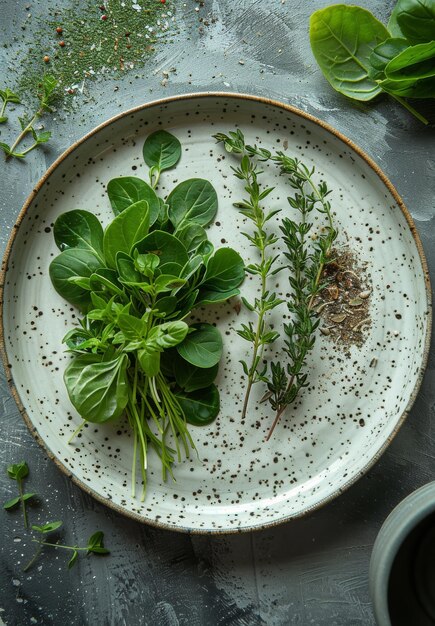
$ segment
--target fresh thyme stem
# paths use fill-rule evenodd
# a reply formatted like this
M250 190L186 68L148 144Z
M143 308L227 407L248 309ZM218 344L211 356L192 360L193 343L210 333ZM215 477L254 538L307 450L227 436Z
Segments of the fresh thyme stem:
M24 572L28 571L40 555L43 549L43 545L41 543L33 556L25 566L24 565L23 572ZM34 540L32 541L37 541L35 540Z
M300 212L301 216L299 223L287 218L283 220L281 228L287 249L288 268L292 274L290 281L293 292L288 307L294 316L293 323L284 326L287 337L285 351L289 359L285 372L280 364L271 363L272 379L267 383L271 394L269 399L276 412L274 421L266 439L268 441L287 406L295 400L300 390L307 385L307 375L303 371L307 355L314 345L315 339L315 332L319 323L314 308L315 299L323 287L321 282L325 264L329 261L332 247L337 235L333 225L330 202L325 198L329 193L326 184L322 182L318 185L313 181L314 168L310 170L296 159L292 159L280 152L271 158L281 166L281 172L288 175L291 186L297 190L293 198L289 200L290 204ZM307 215L314 209L327 216L328 225L319 233L311 251L307 245L307 236L313 226L306 222ZM309 194L306 187L312 190Z
M242 411L242 420L246 417L251 392L254 384L260 381L264 381L267 368L261 365L265 347L273 343L279 335L277 332L267 330L265 320L267 312L284 302L277 298L275 293L269 293L267 279L278 271L272 269L277 259L268 253L267 249L277 241L277 236L267 231L267 222L280 211L265 211L261 203L274 189L261 186L258 180L262 172L251 158L255 156L265 161L263 153L252 155L248 151L249 146L245 145L243 133L239 130L235 133L214 135L218 142L224 143L226 149L242 156L239 168L232 168L235 176L246 183L245 190L249 197L234 205L247 218L252 222L254 227L253 234L245 232L243 234L250 242L251 246L258 249L260 256L260 262L247 265L246 270L250 274L260 276L260 297L251 302L242 298L244 304L256 317L255 325L251 322L242 325L241 329L237 331L238 335L252 343L252 353L249 365L244 361L240 361L247 379L247 383Z

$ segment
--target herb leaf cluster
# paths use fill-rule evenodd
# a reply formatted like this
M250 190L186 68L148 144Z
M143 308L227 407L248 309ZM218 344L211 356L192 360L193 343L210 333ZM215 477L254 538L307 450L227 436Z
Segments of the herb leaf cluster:
M385 92L395 98L423 123L428 124L428 120L415 110L404 98L430 99L435 97L435 6L432 0L398 0L392 12L387 27L377 20L370 11L357 6L338 4L316 11L310 17L310 40L313 53L323 73L334 89L355 100L368 101Z
M143 150L144 158L149 167L149 183L136 177L121 177L109 181L107 191L115 216L105 230L93 214L82 210L73 210L60 216L54 224L54 238L61 252L51 263L49 271L52 282L58 293L84 313L78 324L63 339L73 357L66 369L64 379L71 402L86 422L103 423L127 415L133 434L132 494L135 494L137 456L139 456L144 498L146 485L147 455L150 447L161 459L163 479L171 474L174 461L188 455L195 446L186 424L209 424L219 412L219 393L214 383L223 347L219 331L212 325L203 323L188 325L184 319L197 307L222 302L239 293L239 286L244 278L244 264L239 254L230 248L214 249L204 228L214 219L217 209L217 194L208 180L192 179L179 183L166 198L159 197L155 190L162 171L174 167L181 156L181 146L177 139L165 131L158 131L147 138Z
M257 323L255 329L252 322L243 325L237 334L253 344L252 368L241 362L247 379L247 391L243 411L244 417L251 388L254 382L263 381L267 389L262 401L268 401L275 412L275 418L267 438L269 439L283 412L296 398L300 390L309 383L305 366L307 356L315 342L315 332L319 323L314 305L317 296L325 286L323 279L323 270L330 260L332 246L338 234L333 224L331 204L327 198L330 192L325 182L316 183L315 168L308 168L304 163L281 152L274 153L260 146L246 144L243 132L239 129L226 135L221 133L214 136L218 142L222 142L227 152L242 156L240 168L232 168L236 177L247 182L246 190L251 198L235 205L254 223L254 234L244 233L251 243L260 252L260 263L248 266L247 270L259 276L261 281L261 296L252 303L243 298L244 306L256 315ZM296 219L282 218L280 226L281 238L285 246L286 264L276 267L277 256L265 255L265 249L279 240L272 232L265 232L265 224L280 211L276 210L265 211L259 208L259 202L268 196L274 190L268 187L261 193L257 181L259 171L255 160L273 162L278 166L282 175L286 176L293 193L288 199L290 206L297 215ZM263 359L263 348L276 340L281 335L277 329L268 329L265 324L265 314L283 302L275 293L269 294L266 281L283 269L288 272L290 291L287 307L291 315L291 322L283 324L285 362L271 362L269 366ZM313 211L327 219L321 228L314 228Z
M71 569L78 559L79 551L86 551L86 554L109 554L109 550L104 547L104 534L101 530L92 534L85 547L73 546L69 546L58 543L46 542L44 537L56 531L62 526L63 522L59 520L46 523L42 525L32 524L30 529L40 536L31 540L39 544L38 548L33 556L22 570L27 572L40 556L44 546L48 546L56 548L69 550L73 552L72 556L68 564L68 569ZM12 498L3 504L3 508L8 511L13 510L17 505L21 503L25 530L29 528L28 516L26 506L26 502L37 497L35 493L23 493L23 480L29 476L29 468L26 462L21 462L7 466L7 473L10 478L18 483L19 496Z
M12 157L22 159L30 152L42 144L48 142L51 136L51 132L47 131L43 131L38 134L35 128L35 124L40 117L46 113L52 112L52 105L57 94L56 90L58 85L57 80L52 76L48 74L43 76L39 86L37 95L39 102L38 108L34 114L30 116L26 115L18 118L21 127L21 131L11 146L4 142L0 142L0 147L6 155L6 159ZM2 108L0 112L0 123L6 122L9 119L4 114L8 102L20 104L20 100L18 96L7 88L5 91L0 90L0 97L3 102ZM31 135L33 140L31 144L21 152L17 152L17 148L26 137L27 135Z

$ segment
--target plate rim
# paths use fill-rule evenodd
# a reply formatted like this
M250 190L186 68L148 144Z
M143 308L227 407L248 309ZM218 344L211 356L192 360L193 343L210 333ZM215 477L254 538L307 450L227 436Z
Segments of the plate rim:
M271 528L308 515L338 497L371 469L391 443L407 417L417 397L426 370L430 348L432 321L432 296L429 270L422 243L413 219L403 200L390 180L372 158L361 148L345 135L328 123L294 106L275 99L244 93L217 91L205 91L179 94L149 101L121 112L99 124L73 143L52 163L34 186L24 203L12 227L3 257L0 273L0 351L7 383L21 415L31 434L47 455L63 473L75 484L98 501L120 514L133 520L160 529L192 534L209 535L239 534ZM228 98L254 102L282 109L321 127L348 146L365 161L381 180L393 197L406 220L417 248L424 276L427 311L427 324L423 354L417 378L407 405L398 420L392 432L378 451L364 466L358 473L328 496L299 513L287 515L282 518L248 526L223 528L194 528L182 526L176 526L147 517L126 509L101 495L71 472L42 439L27 413L16 386L10 369L5 340L4 313L4 300L5 282L9 260L19 228L30 206L42 187L59 165L82 144L102 130L121 119L138 112L184 100L196 100L202 98Z

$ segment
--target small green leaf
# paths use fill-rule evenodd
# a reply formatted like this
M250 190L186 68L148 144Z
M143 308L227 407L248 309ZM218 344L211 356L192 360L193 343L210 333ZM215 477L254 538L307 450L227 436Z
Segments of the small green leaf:
M143 156L146 164L150 167L155 167L160 171L174 167L181 157L181 145L178 139L170 133L162 130L152 133L146 140L143 147Z
M107 188L107 192L110 200L113 211L117 215L132 205L140 201L147 201L149 209L149 221L150 227L157 220L160 210L160 202L154 190L151 186L141 179L136 177L119 177L109 181Z
M185 181L176 186L169 195L166 201L169 206L168 212L169 218L176 229L185 224L193 222L202 226L208 225L214 218L216 214L218 206L218 201L216 191L209 181L202 179L193 178Z
M8 117L6 116L1 116L0 119L0 123L4 123L8 121Z
M77 550L74 550L74 551L71 558L68 563L67 567L70 569L73 567L76 562L78 558L78 554Z
M230 248L220 248L215 253L208 261L206 272L203 281L201 285L201 289L213 291L227 292L236 289L243 281L245 277L244 264L242 259L238 253Z
M90 303L90 298L89 291L71 283L68 278L75 276L85 278L90 278L102 265L102 260L90 250L82 248L68 248L61 252L51 263L49 267L49 274L54 287L57 292L70 303L84 310Z
M190 327L191 331L186 337L182 343L177 346L177 350L181 357L193 365L202 368L211 368L219 362L222 354L223 345L221 335L217 328L209 324L203 323L195 324Z
M18 95L13 92L8 88L4 89L6 90L0 90L0 97L5 103L9 102L13 103L20 104L20 99Z
M390 60L391 60L407 48L409 44L405 39L399 38L389 38L375 48L370 56L370 66L369 73L372 78L376 80L381 80L385 78L385 69Z
M20 503L21 500L19 496L18 496L4 503L3 507L5 510L9 510L13 508Z
M54 522L50 522L43 525L32 525L31 528L36 531L42 533L47 534L52 532L56 530L61 527L63 522L61 521L52 521Z
M14 480L21 480L27 476L29 472L28 464L24 461L21 462L17 464L13 464L7 467L7 472L10 478Z
M36 137L37 144L40 144L48 142L51 137L52 133L49 131L45 131L41 133Z
M208 387L191 393L180 393L176 394L177 399L183 411L187 422L192 425L201 426L211 423L218 415L220 408L220 402L218 389L214 384Z

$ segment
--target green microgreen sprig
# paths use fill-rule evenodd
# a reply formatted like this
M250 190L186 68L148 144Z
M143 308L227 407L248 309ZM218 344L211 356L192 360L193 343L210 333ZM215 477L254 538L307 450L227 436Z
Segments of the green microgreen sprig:
M32 530L40 534L40 538L33 538L32 541L39 544L35 553L23 569L23 571L28 571L39 557L46 546L71 551L72 555L67 565L68 569L71 569L77 561L80 552L86 551L86 554L106 555L110 553L108 549L104 547L104 533L101 531L94 532L88 540L87 545L82 547L76 545L70 546L59 543L50 542L43 540L45 536L59 529L62 525L62 521L49 522L43 525L32 525Z
M11 510L20 504L22 509L24 524L25 528L28 528L28 519L26 507L26 502L35 497L36 493L24 493L23 488L23 482L30 472L26 462L22 461L21 463L11 465L7 467L7 472L10 478L16 481L18 486L19 495L9 500L2 505L5 510Z
M51 136L51 132L45 131L38 134L34 127L37 120L43 115L53 110L51 106L56 96L56 90L58 82L52 75L44 75L40 85L40 90L37 95L39 101L39 105L35 113L31 117L26 116L18 118L21 127L21 131L11 146L3 142L0 142L0 148L4 151L7 160L12 157L22 159L30 152L40 145L47 142ZM20 153L16 149L29 133L33 139L33 143ZM10 92L8 102L19 102L16 95ZM6 100L2 95L3 101L3 112L5 106ZM1 93L6 94L7 90Z

